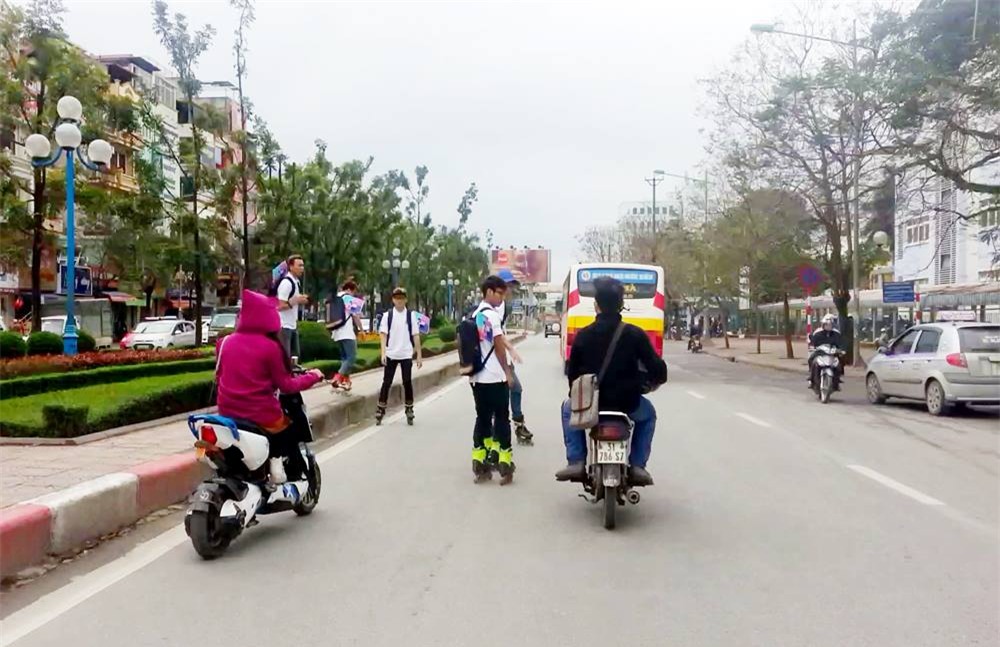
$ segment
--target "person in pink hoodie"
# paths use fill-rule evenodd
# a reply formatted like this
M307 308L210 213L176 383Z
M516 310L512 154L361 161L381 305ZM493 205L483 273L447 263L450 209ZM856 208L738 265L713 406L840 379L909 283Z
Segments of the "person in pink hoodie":
M224 338L218 343L217 402L219 415L252 422L271 434L272 456L292 456L297 443L284 441L294 437L291 433L284 433L291 424L280 405L276 392L295 393L308 389L325 378L320 370L315 369L298 376L293 375L290 361L279 340L280 321L276 299L245 289L242 294L242 304L234 333Z

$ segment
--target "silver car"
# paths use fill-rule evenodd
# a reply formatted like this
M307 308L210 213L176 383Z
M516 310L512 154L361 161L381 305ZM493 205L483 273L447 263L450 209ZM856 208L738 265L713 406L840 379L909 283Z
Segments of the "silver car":
M929 413L936 416L945 414L954 407L968 404L989 405L1000 404L1000 324L956 323L921 324L910 329L881 350L868 366L866 378L866 388L869 401L874 404L882 404L890 397L925 400Z

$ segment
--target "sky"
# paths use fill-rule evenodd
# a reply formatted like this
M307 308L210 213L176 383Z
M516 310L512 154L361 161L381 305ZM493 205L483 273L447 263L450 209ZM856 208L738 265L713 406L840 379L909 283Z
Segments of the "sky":
M472 181L480 190L468 227L480 233L492 229L497 246L542 246L553 250L552 280L560 283L568 266L580 256L576 237L589 226L615 223L622 202L648 199L650 190L644 180L654 169L695 174L707 158L703 90L698 83L723 66L748 37L751 23L772 21L793 9L791 0L660 0L656 2L318 2L257 0L257 19L249 34L247 93L291 159L303 162L312 152L315 139L323 139L334 162L374 157L374 172L428 165L429 208L436 223L455 225L460 197ZM71 40L93 54L136 54L166 66L169 57L152 30L152 3L139 0L67 0L65 27ZM202 80L235 80L232 49L238 13L223 1L174 2L170 9L186 14L193 27L211 23L218 33L196 70ZM672 190L683 180L667 180L658 191Z

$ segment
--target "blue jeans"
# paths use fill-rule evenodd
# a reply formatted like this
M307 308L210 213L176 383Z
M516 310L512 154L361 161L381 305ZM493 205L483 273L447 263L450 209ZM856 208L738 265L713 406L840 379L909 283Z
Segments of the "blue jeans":
M516 422L523 422L522 399L523 392L521 383L514 367L512 365L513 385L510 390L510 406L512 419Z
M636 410L628 414L635 424L632 436L631 450L629 460L631 465L636 467L645 468L650 455L656 420L656 411L651 402L645 397L640 397L640 403ZM570 414L570 404L568 399L563 402L561 409L564 438L568 463L581 463L586 461L587 455L587 447L585 430L579 429L574 429L569 426Z
M350 375L356 362L357 352L357 342L353 339L347 339L338 341L340 348L341 362L339 374L346 377Z

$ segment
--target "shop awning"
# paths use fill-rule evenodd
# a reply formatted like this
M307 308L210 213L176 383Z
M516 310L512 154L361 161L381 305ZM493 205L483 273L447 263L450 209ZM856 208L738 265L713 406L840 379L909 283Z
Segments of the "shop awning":
M116 291L104 291L102 294L112 302L117 303L126 303L136 298L127 293Z

